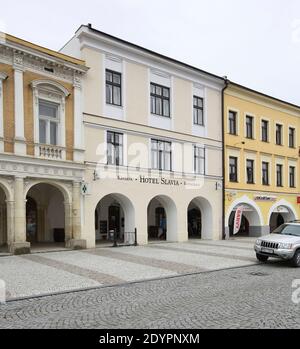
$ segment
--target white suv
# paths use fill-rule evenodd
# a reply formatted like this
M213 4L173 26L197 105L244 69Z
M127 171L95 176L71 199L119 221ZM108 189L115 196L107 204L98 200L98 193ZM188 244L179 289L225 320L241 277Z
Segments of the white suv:
M300 222L296 222L286 223L282 225L276 229L271 234L258 239L255 244L254 248L256 253L257 259L262 262L266 262L269 257L280 258L286 260L291 260L292 264L296 267L300 267Z

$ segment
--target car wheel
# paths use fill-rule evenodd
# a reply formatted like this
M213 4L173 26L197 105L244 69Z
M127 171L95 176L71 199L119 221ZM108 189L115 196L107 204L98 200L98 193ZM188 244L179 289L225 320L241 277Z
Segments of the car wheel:
M297 250L295 253L293 258L292 259L292 265L295 267L300 267L300 250Z
M256 256L258 261L263 262L267 262L267 261L269 257L264 255L258 254L257 252Z

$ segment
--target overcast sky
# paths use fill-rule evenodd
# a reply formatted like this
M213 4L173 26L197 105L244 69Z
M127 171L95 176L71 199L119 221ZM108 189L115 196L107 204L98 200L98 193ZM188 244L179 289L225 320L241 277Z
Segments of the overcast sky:
M0 30L58 51L72 36L78 27L82 24L92 23L95 28L208 71L222 76L227 75L229 79L274 96L300 105L300 0L294 0L93 0L56 0L44 1L38 0L14 1L0 0Z

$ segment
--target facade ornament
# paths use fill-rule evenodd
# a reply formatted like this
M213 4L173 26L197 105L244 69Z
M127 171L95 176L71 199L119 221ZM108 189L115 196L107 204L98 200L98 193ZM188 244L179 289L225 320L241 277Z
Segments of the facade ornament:
M13 59L13 68L16 70L22 70L23 72L24 68L24 61L22 53L18 52L14 52Z

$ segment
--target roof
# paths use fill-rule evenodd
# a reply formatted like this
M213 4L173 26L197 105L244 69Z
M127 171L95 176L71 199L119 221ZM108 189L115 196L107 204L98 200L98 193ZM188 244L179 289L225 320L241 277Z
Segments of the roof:
M207 75L215 79L222 80L220 81L224 82L224 77L219 76L196 67L177 60L148 49L143 47L127 41L106 33L94 28L93 28L91 24L87 24L89 25L81 25L76 32L76 33L83 27L88 29L96 34L103 36L107 38L118 42L122 44L126 45L143 52L157 57L168 61L172 63L177 64L185 68L187 68L199 73Z
M41 53L49 55L53 57L58 58L73 64L78 65L85 65L85 61L69 56L53 50L43 47L25 40L21 39L9 34L3 33L5 40L6 40L13 43L21 45L27 48L32 49Z
M300 105L297 105L286 101L275 97L264 93L257 90L255 90L245 86L229 80L226 80L226 82L228 86L231 85L233 86L251 93L254 94L258 95L264 98L270 99L278 103L283 104L290 107L300 109Z

